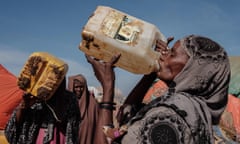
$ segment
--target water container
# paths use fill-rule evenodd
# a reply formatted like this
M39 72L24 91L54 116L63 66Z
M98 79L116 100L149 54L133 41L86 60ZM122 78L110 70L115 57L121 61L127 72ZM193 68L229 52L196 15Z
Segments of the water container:
M159 39L166 41L166 39L164 36L156 26L152 24L112 8L104 6L98 6L94 12L89 18L87 23L84 27L82 31L82 40L78 48L85 53L96 58L107 62L111 59L113 55L121 53L121 57L115 65L130 72L137 74L147 74L159 70L159 65L157 61L161 54L153 50L156 44L156 40Z
M68 65L65 62L58 58L46 52L33 52L29 57L21 71L19 76L18 79L18 86L23 90L29 93L34 96L38 97L38 98L46 100L50 99L64 78L65 75L68 69Z

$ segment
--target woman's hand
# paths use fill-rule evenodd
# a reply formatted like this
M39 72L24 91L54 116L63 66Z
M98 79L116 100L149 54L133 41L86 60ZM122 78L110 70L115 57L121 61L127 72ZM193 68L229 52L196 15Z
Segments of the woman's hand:
M168 45L174 38L175 37L169 37L167 40L167 42L165 42L161 40L157 40L155 50L156 51L160 52L162 55L166 55L168 51L169 50Z
M38 98L34 96L29 93L24 93L22 97L22 100L20 104L20 108L23 109L29 108L34 104L40 100L36 99Z
M116 54L118 55L114 55L111 59L110 62L104 62L86 55L87 61L91 64L92 64L93 69L96 77L101 84L102 84L103 88L106 86L107 86L113 82L114 82L115 78L115 74L113 70L114 66L114 65L118 60L120 58L121 54Z

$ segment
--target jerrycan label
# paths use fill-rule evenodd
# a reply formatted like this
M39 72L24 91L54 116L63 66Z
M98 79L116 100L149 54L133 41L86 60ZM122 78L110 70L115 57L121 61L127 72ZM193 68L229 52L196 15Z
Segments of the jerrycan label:
M120 42L133 46L137 44L137 42L139 35L140 34L142 33L142 29L141 28L143 24L143 23L135 19L132 19L129 17L113 10L112 11L111 10L105 18L104 17L103 23L101 26L102 33Z

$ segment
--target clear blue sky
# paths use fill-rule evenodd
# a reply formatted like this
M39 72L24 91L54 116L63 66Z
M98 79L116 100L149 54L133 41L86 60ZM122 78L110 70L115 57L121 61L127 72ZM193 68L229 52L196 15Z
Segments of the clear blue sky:
M226 49L230 56L240 56L240 49L237 44L240 42L240 0L149 0L62 0L1 0L0 5L0 63L4 66L11 72L17 76L28 57L32 52L41 51L46 51L66 61L69 65L69 70L68 75L81 73L85 75L90 86L99 86L92 72L91 65L87 63L83 53L78 48L81 38L81 31L91 13L95 10L98 5L102 5L109 6L154 24L159 28L166 37L173 36L178 39L190 34L196 34L209 37L221 44ZM126 95L134 86L141 75L135 75L117 68L116 73L117 77L116 82L116 86Z

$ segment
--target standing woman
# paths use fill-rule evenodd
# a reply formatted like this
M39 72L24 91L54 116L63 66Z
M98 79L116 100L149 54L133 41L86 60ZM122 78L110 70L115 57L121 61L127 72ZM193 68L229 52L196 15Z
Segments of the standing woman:
M94 96L94 94L89 92L87 82L84 76L80 74L72 76L71 75L68 79L68 89L74 93L77 96L80 113L80 116L81 122L79 126L79 134L78 132L79 140L79 144L93 144L97 120L98 118L98 106L99 108L97 101Z
M171 49L167 48L167 44L159 40L155 49L162 54L159 60L160 70L157 72L142 76L143 77L126 99L125 105L134 105L139 108L130 116L125 114L121 110L119 113L119 119L121 124L128 127L124 134L121 130L115 131L114 129L108 128L106 136L111 138L113 142L117 137L119 143L127 144L130 143L151 143L155 144L164 143L177 143L181 144L190 143L194 144L199 143L214 143L212 125L218 124L221 116L227 104L227 97L230 78L230 66L227 53L219 44L208 38L195 35L191 35L178 40ZM108 90L104 96L107 97L112 97L113 94L108 92L109 90L114 88L114 76L113 66L114 62L104 63L87 56L87 60L92 64L96 76L101 83L104 89ZM166 82L169 88L167 92L146 105L141 107L142 100L147 90L156 78L158 78ZM113 76L105 76L103 71L107 72ZM105 124L110 121L107 121L102 120L102 124ZM120 56L119 55L112 57L116 59ZM113 138L111 132L115 134Z

